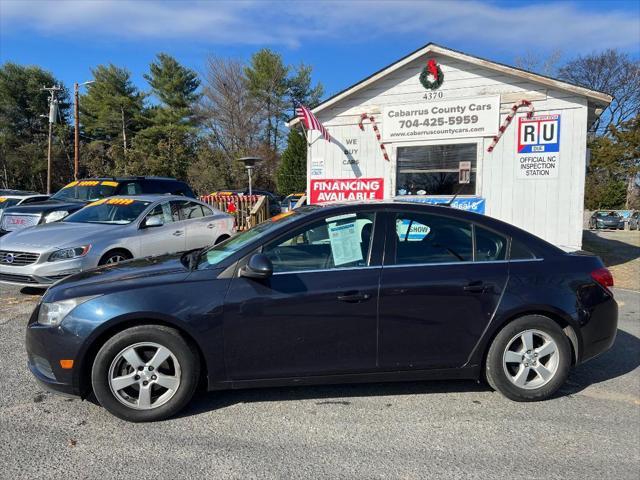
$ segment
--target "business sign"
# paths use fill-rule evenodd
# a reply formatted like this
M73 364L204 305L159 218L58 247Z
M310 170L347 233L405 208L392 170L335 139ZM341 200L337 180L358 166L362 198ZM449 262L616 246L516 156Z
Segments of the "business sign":
M517 178L556 178L558 174L558 169L560 145L560 114L545 115L528 118L520 117L518 123L517 136Z
M452 202L451 207L480 214L485 214L485 198L479 197L461 197L456 199ZM446 204L451 201L451 198L445 197L432 197L410 196L397 196L396 199L404 201L436 205L441 204Z
M377 199L382 199L384 194L383 183L383 178L361 178L357 179L312 179L310 183L310 204L329 202L351 201Z
M449 100L383 107L382 135L385 142L460 138L494 136L498 130L500 107L500 96L489 96L487 97Z
M310 177L321 178L325 176L325 164L324 159L312 159L310 163Z

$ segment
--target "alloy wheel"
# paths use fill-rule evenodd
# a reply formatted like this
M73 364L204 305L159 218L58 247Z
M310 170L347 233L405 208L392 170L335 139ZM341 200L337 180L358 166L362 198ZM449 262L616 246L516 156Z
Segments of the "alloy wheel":
M121 403L133 409L148 410L156 408L166 403L176 394L181 382L181 367L176 357L167 347L151 342L141 342L129 346L122 350L112 361L108 373L109 386L114 397Z
M536 329L528 329L514 336L508 343L503 355L503 368L508 379L519 388L528 389L534 389L542 387L552 380L558 370L560 362L560 355L558 345L547 333Z

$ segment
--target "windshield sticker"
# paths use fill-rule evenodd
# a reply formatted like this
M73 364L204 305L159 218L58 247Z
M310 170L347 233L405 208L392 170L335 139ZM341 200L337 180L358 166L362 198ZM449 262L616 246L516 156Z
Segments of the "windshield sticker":
M288 211L288 212L281 213L270 218L272 219L269 219L273 222L276 222L296 213L297 212L292 211Z
M335 266L339 266L345 264L363 260L362 249L361 250L360 239L356 227L355 220L354 222L339 224L329 224L329 233L332 252Z
M6 202L7 200L8 199L4 197L0 197L0 203Z
M112 181L103 181L102 180L101 185L106 186L116 187L120 184L118 182Z
M132 204L136 201L132 199L108 198L104 198L93 202L87 205L89 207L96 206L104 204L108 205L127 206Z
M63 189L70 188L75 186L78 185L79 182L78 181L74 181L64 186Z
M78 184L78 186L96 186L101 182L97 181L89 180L83 180L85 181L80 181Z

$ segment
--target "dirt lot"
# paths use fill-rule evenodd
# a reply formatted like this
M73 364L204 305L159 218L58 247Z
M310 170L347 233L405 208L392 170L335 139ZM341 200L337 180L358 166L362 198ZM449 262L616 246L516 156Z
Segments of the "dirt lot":
M640 231L593 231L585 230L583 236L583 249L598 254L613 274L616 287L640 291Z

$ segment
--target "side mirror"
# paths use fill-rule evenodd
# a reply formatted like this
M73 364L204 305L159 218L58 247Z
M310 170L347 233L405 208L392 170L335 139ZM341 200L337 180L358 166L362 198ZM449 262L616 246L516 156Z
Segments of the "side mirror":
M165 225L164 224L163 220L159 217L156 216L152 217L147 217L144 221L142 225L142 228L158 227Z
M270 277L273 273L273 265L270 259L265 255L261 253L253 254L248 262L240 271L240 276L243 277L255 279L265 279Z

